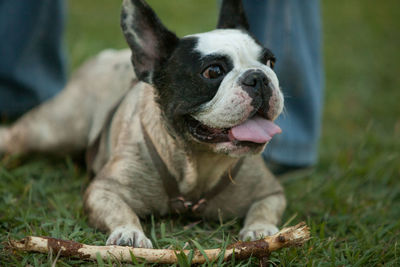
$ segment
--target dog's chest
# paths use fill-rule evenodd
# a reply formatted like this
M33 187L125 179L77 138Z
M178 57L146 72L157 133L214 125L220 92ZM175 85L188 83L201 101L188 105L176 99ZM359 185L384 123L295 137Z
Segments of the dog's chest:
M226 156L217 155L209 153L197 153L196 157L192 158L187 162L185 170L183 170L183 177L179 181L179 188L182 194L187 196L191 198L197 198L203 195L214 187L218 183L225 172L233 163L234 159L227 158Z

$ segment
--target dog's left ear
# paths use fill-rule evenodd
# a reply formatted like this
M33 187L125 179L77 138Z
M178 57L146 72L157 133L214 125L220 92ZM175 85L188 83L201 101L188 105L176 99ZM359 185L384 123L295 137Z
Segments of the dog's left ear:
M151 83L152 74L155 68L165 62L179 43L179 39L175 34L171 32L164 26L155 13L144 0L124 0L123 2L121 14L121 26L126 40L132 51L132 55L131 59L137 76L140 80Z
M220 13L218 22L217 27L219 29L242 29L248 31L249 29L249 25L243 7L242 0L223 0L223 2L220 9Z

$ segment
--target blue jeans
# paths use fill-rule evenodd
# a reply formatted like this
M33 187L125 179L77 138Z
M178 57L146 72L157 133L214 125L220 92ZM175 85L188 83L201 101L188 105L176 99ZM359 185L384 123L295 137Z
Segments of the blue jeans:
M65 58L63 40L65 9L63 0L0 0L0 115L11 117L20 115L29 109L59 92L65 85L66 77Z
M280 85L285 96L285 111L276 122L283 130L282 134L275 136L264 152L264 159L284 164L297 166L314 164L317 159L318 141L320 134L323 99L323 90L324 78L322 61L320 4L318 0L243 0L244 7L249 20L251 32L257 37L259 41L272 50L277 59L275 70L280 81Z

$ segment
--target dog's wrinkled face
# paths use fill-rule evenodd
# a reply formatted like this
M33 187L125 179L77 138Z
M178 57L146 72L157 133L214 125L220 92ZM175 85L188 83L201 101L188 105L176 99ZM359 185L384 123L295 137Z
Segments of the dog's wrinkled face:
M157 88L161 88L159 101L172 124L176 127L179 133L184 133L196 141L207 145L217 152L240 154L250 152L260 152L264 146L280 129L271 122L281 113L283 106L283 97L280 91L277 77L271 67L274 62L274 57L270 51L261 47L252 37L242 30L226 29L188 36L181 39L180 43L169 60L160 71L155 73L153 81Z
M276 75L272 69L275 59L270 51L260 46L246 31L247 26L240 0L225 0L222 9L218 29L213 31L184 37L179 39L165 28L144 1L136 0L125 0L122 18L122 26L127 40L133 50L132 61L139 78L154 85L158 92L158 101L169 126L175 134L179 135L189 142L200 144L214 151L234 155L242 155L248 153L259 153L273 136L280 132L280 128L272 122L283 110L283 98ZM234 25L237 21L241 25ZM226 14L232 12L237 14Z

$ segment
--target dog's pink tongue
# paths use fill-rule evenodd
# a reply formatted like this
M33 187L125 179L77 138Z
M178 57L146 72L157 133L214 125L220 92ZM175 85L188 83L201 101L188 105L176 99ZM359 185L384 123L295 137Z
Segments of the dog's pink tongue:
M247 120L243 123L239 125L234 127L230 130L230 134L235 140L244 141L248 141L256 143L265 143L271 140L273 136L281 132L281 128L271 121L258 116L252 118Z

